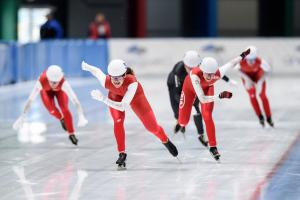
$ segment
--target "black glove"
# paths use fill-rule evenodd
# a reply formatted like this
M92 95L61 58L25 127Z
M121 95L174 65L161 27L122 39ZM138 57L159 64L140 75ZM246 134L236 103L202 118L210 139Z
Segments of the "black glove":
M224 91L220 93L219 96L220 99L226 98L230 99L232 97L232 93L227 91Z
M240 54L240 55L242 58L243 59L248 55L250 54L250 48L248 49Z

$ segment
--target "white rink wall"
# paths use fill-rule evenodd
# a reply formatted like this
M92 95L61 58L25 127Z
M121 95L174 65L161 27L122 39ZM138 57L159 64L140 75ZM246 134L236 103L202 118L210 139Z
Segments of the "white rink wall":
M247 46L252 45L257 46L259 56L263 58L271 65L273 74L278 75L291 75L300 74L300 38L258 38L216 38L210 39L206 38L198 39L174 38L175 39L162 38L157 39L111 39L109 42L109 51L110 59L120 58L125 60L130 67L131 65L139 75L143 74L144 75L167 74L177 61L178 62L183 56L185 51L190 50L197 50L201 57L212 56L216 58L221 65L225 63L232 58L240 54Z

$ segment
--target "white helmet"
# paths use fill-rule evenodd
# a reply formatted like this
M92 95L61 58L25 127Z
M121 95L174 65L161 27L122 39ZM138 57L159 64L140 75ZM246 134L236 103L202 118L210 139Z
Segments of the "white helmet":
M187 51L184 55L183 61L186 66L191 67L195 67L199 65L201 61L201 59L199 55L196 51L190 50L191 51Z
M124 74L127 70L127 65L126 67L125 61L124 61L120 59L117 59L113 60L109 63L108 68L108 74L111 76L120 76Z
M253 60L257 58L257 50L255 46L249 46L245 49L249 49L250 47L250 55L249 53L246 57L247 60Z
M47 70L46 73L46 75L49 81L55 82L59 82L62 79L64 75L62 69L57 65L50 65Z
M216 60L214 58L210 57L205 57L202 61L200 67L201 70L205 73L216 73L216 72L218 69L218 64Z

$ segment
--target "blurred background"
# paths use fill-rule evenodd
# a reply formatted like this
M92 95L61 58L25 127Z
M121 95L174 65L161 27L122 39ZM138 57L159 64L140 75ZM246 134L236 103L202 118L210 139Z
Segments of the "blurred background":
M112 32L112 37L186 37L245 36L298 36L300 33L300 25L299 21L300 13L300 0L278 0L276 1L266 0L162 0L1 0L0 13L0 39L5 40L16 40L24 42L39 40L39 28L46 20L46 15L49 11L53 11L57 20L60 22L64 32L63 38L86 38L88 35L88 26L90 22L94 20L96 13L101 12L105 15L111 26Z
M130 60L128 64L148 65L159 64L170 66L181 58L185 50L196 49L203 55L207 52L218 58L221 63L232 55L226 50L245 48L248 44L258 45L260 52L270 63L275 65L274 69L276 73L276 65L287 65L294 70L298 70L300 45L297 37L300 33L300 0L279 0L275 1L267 0L0 0L0 84L2 85L35 79L41 71L51 64L60 64L68 76L84 76L80 69L80 62L84 59L93 64L102 67L105 72L108 59L117 57ZM168 48L164 51L170 57L162 59L160 50L166 48L166 44ZM276 48L286 51L281 51L274 55L274 45L284 43ZM170 45L171 41L181 43L176 46ZM161 45L155 46L158 42ZM123 53L119 48L123 48ZM154 47L155 51L151 52Z

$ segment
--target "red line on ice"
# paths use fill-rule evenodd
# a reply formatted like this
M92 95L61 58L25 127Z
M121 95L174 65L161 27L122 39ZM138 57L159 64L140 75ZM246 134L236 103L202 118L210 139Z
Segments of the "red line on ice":
M289 146L287 149L281 157L268 173L263 180L258 183L255 190L254 191L251 196L249 200L259 200L259 198L262 192L264 186L273 176L279 168L285 162L288 157L288 156L290 153L292 148L296 145L300 138L300 131L294 140Z

